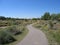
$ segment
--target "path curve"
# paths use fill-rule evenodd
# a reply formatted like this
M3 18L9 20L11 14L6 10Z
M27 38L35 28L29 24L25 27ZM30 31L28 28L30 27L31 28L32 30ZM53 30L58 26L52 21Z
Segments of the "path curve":
M28 25L27 27L29 31L29 32L25 38L19 43L16 45L48 45L48 43L47 39L45 35L42 31L35 28L31 25Z

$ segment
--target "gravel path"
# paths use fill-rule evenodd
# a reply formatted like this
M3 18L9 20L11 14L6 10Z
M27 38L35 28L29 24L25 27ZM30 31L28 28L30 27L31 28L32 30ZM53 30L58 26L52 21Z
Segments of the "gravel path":
M37 29L33 27L31 26L33 25L28 25L27 27L29 31L29 32L25 38L19 43L16 45L48 45L48 43L47 39L45 35L42 31Z

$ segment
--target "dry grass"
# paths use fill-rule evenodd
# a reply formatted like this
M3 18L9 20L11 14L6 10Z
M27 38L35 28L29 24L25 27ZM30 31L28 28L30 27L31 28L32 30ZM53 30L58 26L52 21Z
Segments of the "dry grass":
M6 28L4 28L4 29L0 28L0 30L4 31L8 29L8 27L10 27L10 26L14 26L14 25L17 26L17 29L19 27L20 31L22 31L22 33L18 35L12 35L11 33L10 35L12 35L16 40L16 41L8 44L4 44L4 45L16 45L18 42L20 42L27 34L28 33L28 30L26 29L26 25L32 23L28 21L27 23L26 21L23 20L19 20L19 21L16 20L16 21L9 20L9 21L5 20L0 22L0 25L2 24L3 26L2 27L6 27ZM8 24L11 24L11 25L8 25ZM18 26L17 25L18 25ZM7 32L8 33L8 32Z
M60 30L56 29L57 30L52 29L51 30L47 24L49 24L47 22L49 21L40 21L35 24L34 25L35 27L41 29L46 35L48 39L49 43L49 45L60 45ZM57 25L57 27L58 27L58 26ZM60 27L60 26L59 25L59 27Z

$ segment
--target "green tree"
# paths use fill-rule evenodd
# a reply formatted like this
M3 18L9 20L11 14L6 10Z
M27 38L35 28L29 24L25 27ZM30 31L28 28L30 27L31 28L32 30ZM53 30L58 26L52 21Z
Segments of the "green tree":
M5 20L6 18L4 16L0 16L0 20Z
M32 18L32 20L37 20L37 18Z
M51 20L56 20L57 19L57 15L55 14L51 14Z
M60 13L58 14L57 15L57 20L60 21Z
M46 12L42 17L41 19L48 20L50 20L51 17L49 12Z

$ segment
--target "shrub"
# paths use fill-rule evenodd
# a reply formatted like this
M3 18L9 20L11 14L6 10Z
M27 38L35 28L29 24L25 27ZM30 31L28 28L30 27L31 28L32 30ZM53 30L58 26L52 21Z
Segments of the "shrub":
M4 31L0 31L0 44L6 44L16 41L16 39L12 36L8 34L8 33Z
M53 25L52 21L49 21L50 29L53 29L54 23Z
M7 31L12 34L15 35L21 34L23 32L19 30L21 29L16 26L11 26L13 27L9 27Z

